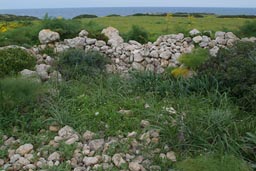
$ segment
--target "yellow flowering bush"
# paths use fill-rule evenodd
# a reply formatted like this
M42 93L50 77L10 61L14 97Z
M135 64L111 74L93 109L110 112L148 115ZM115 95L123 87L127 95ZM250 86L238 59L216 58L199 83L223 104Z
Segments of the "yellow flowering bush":
M182 77L186 78L190 76L190 70L186 68L180 67L181 68L176 68L171 71L171 73L175 78Z

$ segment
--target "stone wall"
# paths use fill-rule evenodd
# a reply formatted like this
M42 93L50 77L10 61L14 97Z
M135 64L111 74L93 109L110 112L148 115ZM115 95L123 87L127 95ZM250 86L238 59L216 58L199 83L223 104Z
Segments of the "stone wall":
M239 40L246 41L256 42L256 37L239 39L238 37L231 32L223 32L219 31L215 33L214 40L203 34L199 31L195 29L189 32L190 36L186 38L183 33L166 35L161 36L153 43L149 42L146 44L141 44L133 40L131 40L127 43L123 41L123 38L119 36L118 30L112 27L108 27L101 32L109 38L109 42L105 42L101 40L92 39L87 37L89 33L85 30L81 30L79 36L72 39L66 39L62 42L56 42L52 45L56 52L61 52L69 48L81 48L87 51L97 51L102 53L111 58L112 64L107 66L107 70L110 72L127 72L132 69L143 71L146 70L162 73L166 67L171 67L179 66L178 58L184 53L190 53L196 45L202 48L208 48L212 56L215 56L220 48L225 48L233 45L234 42ZM52 42L47 38L39 36L41 43L46 44ZM56 33L52 32L50 37L57 38L52 40L53 42L59 39L59 36L56 36ZM38 47L41 48L45 48L45 44ZM40 35L48 35L44 33L40 33ZM49 30L45 31L49 34ZM209 32L204 33L209 35Z

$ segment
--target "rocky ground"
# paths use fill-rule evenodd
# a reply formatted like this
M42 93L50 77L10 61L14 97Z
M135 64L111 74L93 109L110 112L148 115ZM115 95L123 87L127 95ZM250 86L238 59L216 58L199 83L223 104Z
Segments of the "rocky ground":
M161 170L161 167L153 161L155 157L158 157L166 160L169 162L176 162L175 154L170 147L166 146L162 148L158 146L160 139L159 134L159 130L151 128L149 122L145 120L141 120L141 133L133 132L128 133L126 136L110 137L105 137L102 135L87 130L81 136L69 126L65 126L61 129L57 126L50 126L48 130L43 130L38 134L46 134L46 132L51 132L55 134L55 137L47 142L43 142L43 146L37 147L31 143L21 144L19 139L13 137L3 136L4 145L0 146L0 150L8 150L8 157L0 160L0 167L4 170L10 171L27 170L32 171L36 170L45 171L49 170L54 167L59 171L58 166L65 165L70 166L71 170L78 171L101 170L128 170L132 171Z

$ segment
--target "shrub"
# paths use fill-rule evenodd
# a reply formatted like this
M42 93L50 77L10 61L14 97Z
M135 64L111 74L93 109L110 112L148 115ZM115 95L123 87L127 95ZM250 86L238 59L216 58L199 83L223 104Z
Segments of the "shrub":
M239 42L233 47L229 49L223 49L218 53L217 57L212 57L205 62L204 64L199 67L199 74L204 74L215 77L219 81L220 85L220 91L224 92L229 91L231 95L238 104L245 110L256 110L255 103L255 98L256 98L255 94L256 79L255 75L256 71L256 45L253 43L247 43Z
M172 75L177 78L178 77L188 77L189 75L189 70L186 68L175 68L177 69L173 69L171 72Z
M120 17L122 15L114 14L110 14L110 15L105 16L107 17Z
M194 49L192 53L184 54L179 58L179 62L183 63L186 66L190 68L195 69L199 66L206 61L209 55L209 54L207 49L197 48L199 49Z
M12 131L14 127L22 132L23 131L38 133L39 130L42 129L42 117L44 117L40 111L39 113L39 106L44 90L44 89L40 83L34 80L19 78L6 78L1 80L0 81L0 121L1 119L0 129L6 131Z
M26 51L19 48L8 48L6 49L0 50L0 77L4 77L8 75L16 74L20 71L24 69L31 69L35 66L36 62L36 58L28 53Z
M256 36L256 21L247 21L244 25L240 27L239 31L239 35L243 36L244 37L249 37Z
M28 104L34 101L42 89L40 83L34 80L27 79L21 78L5 78L1 80L0 81L0 99L2 110L7 109L4 111L8 111L17 107L23 107Z
M133 24L132 28L127 34L125 39L127 40L125 41L132 40L138 41L138 42L143 44L148 42L149 38L149 36L148 32L144 29L138 26L134 25Z
M60 18L51 18L46 14L42 22L42 28L45 29L50 29L59 33L61 38L63 39L68 38L74 37L80 32L82 28L80 22L76 20L72 20Z
M102 72L105 68L105 66L108 62L107 58L104 56L98 53L94 52L89 52L85 53L84 50L76 49L71 49L69 50L64 52L59 55L58 68L61 73L66 80L73 79L80 79L83 75L87 75L94 76Z
M87 14L81 14L83 15L79 15L72 18L73 19L77 19L90 18L97 18L98 16L97 15Z
M98 40L104 40L106 43L108 40L108 39L105 35L101 33L104 28L104 26L97 23L93 21L89 21L91 22L86 23L84 27L85 27L85 28L89 33L88 37L97 39Z

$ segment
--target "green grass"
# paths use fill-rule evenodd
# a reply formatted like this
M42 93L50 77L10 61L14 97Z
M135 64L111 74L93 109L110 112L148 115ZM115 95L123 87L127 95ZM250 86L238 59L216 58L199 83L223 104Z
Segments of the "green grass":
M177 154L179 161L186 160L177 164L177 168L186 170L187 166L191 163L195 163L196 167L202 167L206 164L216 170L219 166L218 162L222 162L223 169L233 169L233 162L238 169L243 164L235 161L245 159L251 162L255 161L255 155L253 155L254 141L254 134L247 134L247 132L252 132L256 127L255 117L249 113L243 113L232 103L227 95L218 93L217 84L215 89L208 88L206 79L175 79L167 75L144 74L136 73L128 80L116 75L100 75L97 77L86 76L78 81L72 80L58 84L48 83L44 85L50 89L58 89L57 93L42 96L40 101L34 100L33 108L27 108L25 115L14 109L9 109L8 114L0 113L1 120L8 123L8 120L12 118L12 122L19 124L2 127L2 133L18 137L24 142L32 142L37 149L42 144L46 144L54 135L46 132L42 135L38 135L36 130L47 129L48 125L59 123L60 126L69 125L81 134L87 130L102 134L106 137L111 136L125 135L129 132L135 131L141 134L140 121L143 119L149 120L154 127L160 129L160 142L159 147L163 148L167 143ZM72 154L76 146L67 146L63 144L57 150L68 159ZM232 157L228 157L223 159L212 157L206 158L193 158L197 155L215 153L222 155L227 154L237 156L238 159ZM126 144L117 144L114 148L110 148L108 152L110 154L117 152L127 152ZM173 164L163 161L156 157L152 162L157 163L164 169L172 168ZM59 165L61 166L49 168L50 170L69 169L68 165ZM131 115L126 115L118 113L119 109L131 110ZM177 112L172 114L164 109L167 107L173 107ZM150 108L144 108L145 103L149 104ZM52 151L55 149L46 149L46 151ZM15 126L16 132L11 131ZM3 151L1 157L6 155ZM229 162L226 166L224 160ZM185 160L190 157L191 159Z
M201 31L206 31L210 30L214 32L217 31L232 31L238 34L239 37L245 35L239 31L239 28L249 21L255 21L256 19L244 18L218 18L213 15L206 15L202 18L180 17L152 16L118 16L108 17L88 18L73 20L63 20L57 19L55 23L50 21L54 19L38 21L29 21L29 24L25 24L24 26L18 28L12 29L4 33L0 33L0 46L3 46L11 44L17 44L25 46L29 46L39 43L37 39L38 33L42 27L44 22L44 26L49 26L57 31L61 32L62 38L71 38L78 33L79 29L85 29L89 31L89 36L92 37L102 38L102 35L100 33L103 28L110 26L117 28L125 39L127 34L131 29L134 24L145 29L149 34L149 41L155 41L160 35L167 34L179 33L181 32L187 35L189 31L195 28ZM12 23L17 23L17 21L13 22L6 23L9 25ZM7 24L4 22L0 22L0 24ZM64 24L68 22L68 25ZM254 33L250 33L253 35Z
M220 30L225 31L238 31L239 27L243 25L247 21L254 21L255 19L228 18L218 18L212 15L208 15L203 18L194 18L190 19L185 17L173 17L167 20L167 17L155 16L137 16L115 17L103 17L91 19L83 19L81 20L84 25L91 21L93 21L106 27L108 26L112 26L118 29L122 35L126 33L132 28L132 25L137 25L141 27L145 28L146 31L150 33L150 40L153 41L159 36L165 34L169 34L183 32L187 33L195 27L201 31L207 30L218 31Z
M227 155L221 156L208 155L204 156L201 156L197 157L194 159L187 159L181 162L177 163L177 169L181 171L249 171L251 170L245 162L236 158L237 157Z

